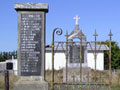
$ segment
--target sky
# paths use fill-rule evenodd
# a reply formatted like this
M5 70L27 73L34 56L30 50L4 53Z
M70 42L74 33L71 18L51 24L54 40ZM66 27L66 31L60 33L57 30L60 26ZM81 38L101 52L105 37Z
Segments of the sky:
M94 41L94 37L93 36L95 29L96 29L98 35L97 40L100 41L104 41L109 39L108 35L111 28L113 35L113 40L118 42L119 44L120 40L120 0L1 0L0 3L0 46L0 51L10 51L17 50L17 13L14 8L14 3L29 3L27 2L34 3L48 3L49 5L49 11L46 15L46 44L51 44L52 36L52 32L54 28L58 27L62 28L63 32L63 35L61 36L55 36L55 40L58 41L64 41L65 39L66 30L70 34L74 28L75 24L75 20L72 18L75 17L77 14L80 18L79 23L80 30L81 28L83 32L86 36L88 41Z

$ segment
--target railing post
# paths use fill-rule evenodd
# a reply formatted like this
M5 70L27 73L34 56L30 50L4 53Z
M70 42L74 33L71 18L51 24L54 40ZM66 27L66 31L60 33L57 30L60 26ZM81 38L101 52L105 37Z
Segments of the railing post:
M62 29L60 28L56 28L53 30L52 37L52 79L51 86L51 90L54 90L54 39L55 31L57 35L62 35Z
M80 47L80 82L81 86L80 84L80 90L82 90L82 44L83 34L81 30L81 34Z
M5 80L5 90L9 90L9 71L7 70L3 73L5 73L5 78L4 76Z
M66 86L67 90L68 90L68 32L66 32Z
M112 85L111 80L112 76L111 73L112 75L111 70L111 43L113 34L112 33L110 29L109 38L110 36L109 45L109 90L111 90L111 83Z
M96 78L97 80L96 73L96 62L97 58L96 47L97 43L96 40L97 42L97 37L98 35L95 29L95 34L93 35L95 38L95 47L94 54L95 66L95 77L94 75L95 81L95 90L97 90L97 83L96 80L97 82Z

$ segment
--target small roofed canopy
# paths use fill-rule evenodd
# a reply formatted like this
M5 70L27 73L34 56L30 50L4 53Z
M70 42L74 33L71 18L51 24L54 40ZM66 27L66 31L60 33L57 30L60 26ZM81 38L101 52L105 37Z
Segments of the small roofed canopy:
M76 17L72 18L76 20L76 22L75 27L71 33L68 37L68 40L72 40L77 38L83 41L86 41L86 37L83 33L81 29L79 27L78 20L80 19L76 14Z

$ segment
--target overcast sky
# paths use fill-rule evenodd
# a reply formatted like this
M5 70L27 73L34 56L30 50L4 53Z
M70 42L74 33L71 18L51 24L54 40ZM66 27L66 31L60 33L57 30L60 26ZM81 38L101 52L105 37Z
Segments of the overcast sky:
M98 35L98 40L103 41L107 40L109 38L108 35L110 29L112 29L113 35L114 33L113 40L120 42L120 0L1 0L0 3L0 51L10 51L17 50L17 13L14 9L14 3L22 2L41 3L48 3L49 5L49 11L46 16L46 42L47 44L51 44L52 32L54 28L59 27L63 29L63 35L59 37L58 36L54 37L57 38L54 40L61 40L59 41L65 40L65 34L67 29L68 32L69 33L74 29L75 21L73 18L74 16L79 15L80 19L79 21L79 25L83 32L86 36L88 41L93 41L94 39L93 35L96 28Z

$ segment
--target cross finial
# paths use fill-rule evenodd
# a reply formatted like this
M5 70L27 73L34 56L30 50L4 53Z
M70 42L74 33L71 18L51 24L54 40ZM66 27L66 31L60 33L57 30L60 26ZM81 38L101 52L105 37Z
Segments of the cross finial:
M95 32L93 36L95 36L95 37L99 35L97 33L95 28Z
M111 29L110 30L110 34L109 32L110 40L111 41L112 40L112 36L113 36Z
M109 36L113 36L111 29L110 30Z
M72 18L76 20L76 25L78 25L78 21L80 18L77 14L76 17Z

